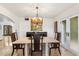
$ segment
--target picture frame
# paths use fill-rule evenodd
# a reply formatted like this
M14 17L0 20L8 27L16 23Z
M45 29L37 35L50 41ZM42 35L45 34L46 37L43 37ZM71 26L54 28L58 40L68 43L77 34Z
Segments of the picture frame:
M43 21L43 19L41 18L32 18L31 21L31 31L42 31Z

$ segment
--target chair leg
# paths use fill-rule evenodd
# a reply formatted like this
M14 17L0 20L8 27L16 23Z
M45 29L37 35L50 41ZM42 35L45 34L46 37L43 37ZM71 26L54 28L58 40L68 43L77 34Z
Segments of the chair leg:
M51 49L49 49L49 57L51 54Z
M42 55L42 50L41 52L41 57Z
M43 56L43 51L41 51L41 56Z
M14 53L14 48L11 55L12 57Z
M25 56L25 49L23 47L23 56Z
M31 57L32 55L32 50L31 52Z
M61 56L60 46L58 49Z

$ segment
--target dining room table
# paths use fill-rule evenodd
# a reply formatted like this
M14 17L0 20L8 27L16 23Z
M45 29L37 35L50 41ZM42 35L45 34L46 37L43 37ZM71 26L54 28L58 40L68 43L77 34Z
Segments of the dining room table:
M25 56L28 56L28 44L32 43L31 42L31 40L27 37L18 37L18 40L17 40L11 44L25 44ZM43 39L43 43L45 43L45 56L49 56L49 49L48 44L51 43L58 43L60 42L56 40L51 37L44 37Z

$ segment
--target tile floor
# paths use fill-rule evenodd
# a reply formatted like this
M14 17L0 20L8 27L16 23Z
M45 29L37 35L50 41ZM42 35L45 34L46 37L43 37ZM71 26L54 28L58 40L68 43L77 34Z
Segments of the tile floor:
M10 46L6 46L8 47L1 47L0 50L0 56L11 56L12 51L12 47ZM61 48L61 55L64 56L74 56L74 54L73 54L69 51L63 48ZM58 52L58 50L54 50L53 48L51 56L60 56ZM14 56L22 56L22 51L20 50L19 49L18 54L16 52L15 50Z

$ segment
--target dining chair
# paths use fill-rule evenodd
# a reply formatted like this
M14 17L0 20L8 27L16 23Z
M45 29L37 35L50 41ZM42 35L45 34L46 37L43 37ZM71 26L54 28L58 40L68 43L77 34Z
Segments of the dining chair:
M11 56L13 56L14 52L14 50L21 49L23 50L23 57L25 54L25 44L12 44L13 50ZM11 34L11 41L13 42L19 39L18 38L18 37L16 32L15 32Z
M35 33L32 34L31 45L31 57L32 55L33 57L34 53L38 53L36 55L40 54L42 57L43 53L43 40L40 35L40 34L35 32Z
M58 49L60 56L61 54L60 47L60 43L61 33L57 32L56 31L54 39L59 41L59 43L57 42L53 42L49 43L49 55L51 55L51 50L53 49L57 50L55 49Z

